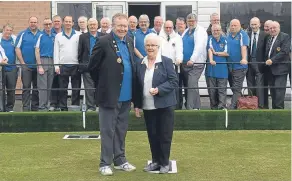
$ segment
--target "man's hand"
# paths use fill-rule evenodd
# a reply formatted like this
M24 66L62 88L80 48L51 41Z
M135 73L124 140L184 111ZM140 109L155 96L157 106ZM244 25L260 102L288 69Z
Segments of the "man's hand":
M39 74L42 75L44 74L44 70L42 66L39 66L38 69Z
M55 70L56 74L60 74L60 69L58 65L56 68L55 66Z
M248 63L246 59L243 59L239 62L243 65L247 65Z
M5 65L8 63L8 59L6 58L2 59L2 60L0 64Z
M176 60L175 62L175 66L176 64L177 66L181 64L182 62L182 60Z
M266 61L266 65L272 65L272 63L273 63L271 59L269 59Z
M193 66L194 65L193 61L190 60L187 62L187 66Z
M141 117L140 110L139 108L135 108L135 115L138 119L139 118Z
M210 64L214 66L216 65L216 62L214 60L210 60Z

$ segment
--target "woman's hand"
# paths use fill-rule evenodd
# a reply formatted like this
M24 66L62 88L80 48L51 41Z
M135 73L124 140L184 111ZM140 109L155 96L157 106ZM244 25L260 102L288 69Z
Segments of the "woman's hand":
M135 108L135 115L137 118L141 118L140 109L139 108Z
M159 93L158 88L151 88L149 91L152 96L153 96Z

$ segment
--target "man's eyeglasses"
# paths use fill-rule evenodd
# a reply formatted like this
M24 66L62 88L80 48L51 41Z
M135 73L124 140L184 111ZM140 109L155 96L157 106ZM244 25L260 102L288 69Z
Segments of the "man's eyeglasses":
M44 26L51 26L53 24L51 23L48 23L44 24Z

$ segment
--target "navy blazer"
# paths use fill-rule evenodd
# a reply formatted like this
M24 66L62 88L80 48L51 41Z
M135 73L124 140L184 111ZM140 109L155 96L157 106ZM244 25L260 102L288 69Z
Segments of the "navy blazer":
M277 37L272 47L270 58L271 59L273 63L269 66L273 75L284 75L289 73L289 67L291 67L291 64L278 64L281 62L291 62L289 54L290 50L291 42L291 40L288 34L281 32L280 32ZM266 60L268 60L268 55L269 51L268 46L266 46Z
M176 105L177 101L176 98L175 89L178 88L178 78L174 68L172 60L164 56L161 57L162 61L162 62L155 63L154 67L154 71L152 83L152 87L155 88L157 87L159 92L158 94L154 96L154 102L155 108L164 108ZM142 59L136 63L136 88L135 93L134 106L141 109L143 105L143 94L144 82L145 72L147 67L146 67L145 63L142 63Z

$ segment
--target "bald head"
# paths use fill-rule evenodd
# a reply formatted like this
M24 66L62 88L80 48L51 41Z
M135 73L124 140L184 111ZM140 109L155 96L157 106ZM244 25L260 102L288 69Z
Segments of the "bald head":
M156 16L154 19L154 27L155 31L159 33L162 27L163 23L163 18L160 16Z
M128 20L129 23L129 27L130 31L135 31L137 26L138 22L137 18L134 16L130 16Z
M273 21L271 20L267 20L264 24L264 31L268 34L270 34L269 29L270 26Z
M270 25L269 27L269 31L271 36L277 36L280 32L280 25L277 21L273 21Z
M255 17L251 19L250 22L250 26L252 30L254 33L258 32L258 31L260 27L260 22L259 18Z
M230 26L230 32L233 34L235 34L240 31L241 25L239 20L237 19L233 19L232 21L231 19Z
M170 35L174 30L174 26L172 21L171 20L167 20L164 24L164 30L167 35Z

